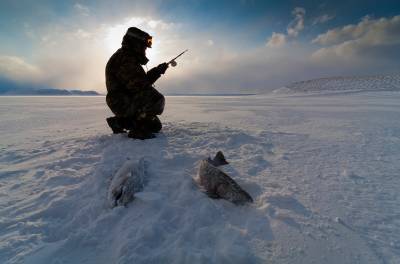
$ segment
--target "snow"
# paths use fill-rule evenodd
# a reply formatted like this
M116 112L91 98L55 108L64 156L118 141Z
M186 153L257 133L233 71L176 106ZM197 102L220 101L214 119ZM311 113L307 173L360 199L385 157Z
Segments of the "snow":
M104 120L109 114L102 97L0 97L0 263L400 263L400 162L400 92L381 92L317 95L279 95L215 97L167 97L166 112L161 118L164 124L163 132L156 138L144 141L132 140L123 135L111 135ZM221 149L229 163L223 170L256 200L251 205L237 206L225 200L212 200L199 190L193 180L200 160L212 156ZM143 157L149 161L148 182L127 207L110 208L107 197L112 178L127 161L137 162Z
M322 93L320 92L328 93L349 92L372 91L400 91L400 75L398 72L397 74L364 76L344 77L330 77L297 82L291 84L274 90L273 93L279 94L292 93Z

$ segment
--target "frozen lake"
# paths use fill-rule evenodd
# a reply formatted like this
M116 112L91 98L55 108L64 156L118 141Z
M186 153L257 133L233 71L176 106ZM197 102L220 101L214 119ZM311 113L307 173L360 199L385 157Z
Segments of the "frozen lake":
M0 263L257 263L400 263L400 92L364 92L323 95L279 95L212 97L167 97L166 112L160 117L165 126L158 138L146 141L132 140L123 135L111 135L104 119L110 115L103 97L0 97ZM250 206L236 207L224 200L211 200L197 189L191 178L195 176L197 161L222 149L230 163L226 170L256 201ZM138 198L126 208L109 209L105 202L107 189L112 176L126 159L138 159L144 155L152 160L152 179L145 192L159 195L150 199Z

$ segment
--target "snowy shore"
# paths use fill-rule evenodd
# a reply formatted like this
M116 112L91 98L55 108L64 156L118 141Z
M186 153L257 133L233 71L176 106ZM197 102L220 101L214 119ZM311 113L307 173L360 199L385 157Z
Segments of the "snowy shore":
M400 263L400 96L400 92L365 92L352 94L320 95L277 95L217 97L167 97L166 112L161 118L165 125L161 134L155 139L144 141L132 140L123 135L111 135L104 120L109 114L102 97L0 97L0 263ZM193 180L199 160L213 154L221 149L230 163L225 169L256 201L250 206L236 206L224 200L212 200L199 191ZM108 186L112 176L127 159L137 160L144 156L150 160L150 180L144 191L127 208L119 207L110 210L106 200Z

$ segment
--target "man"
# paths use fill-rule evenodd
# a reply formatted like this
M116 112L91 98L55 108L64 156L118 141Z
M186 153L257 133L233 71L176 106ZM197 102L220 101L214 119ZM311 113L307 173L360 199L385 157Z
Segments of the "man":
M122 40L122 47L113 54L107 63L105 72L106 76L107 95L106 100L107 104L115 116L107 118L107 122L114 133L122 133L128 130L128 138L146 139L155 137L154 134L160 131L162 127L161 123L157 116L163 113L165 102L165 97L153 87L154 82L168 69L168 63L163 63L145 73L141 65L146 65L148 61L146 57L146 48L151 48L152 42L152 37L145 32L135 27L130 27Z

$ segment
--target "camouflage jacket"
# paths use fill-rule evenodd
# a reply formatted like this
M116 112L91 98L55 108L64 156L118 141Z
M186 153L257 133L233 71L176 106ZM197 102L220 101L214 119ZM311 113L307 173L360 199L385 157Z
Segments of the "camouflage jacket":
M123 47L118 50L112 55L107 64L105 73L106 75L106 86L109 95L114 94L136 93L142 90L152 86L153 84L161 75L159 71L156 67L150 70L146 73L142 67L136 54Z

